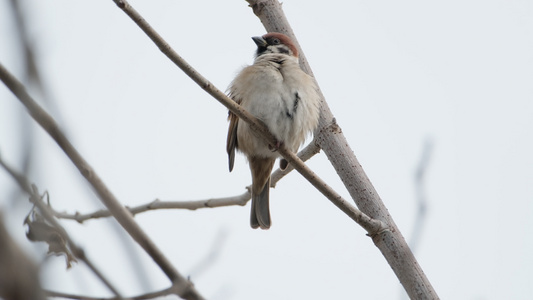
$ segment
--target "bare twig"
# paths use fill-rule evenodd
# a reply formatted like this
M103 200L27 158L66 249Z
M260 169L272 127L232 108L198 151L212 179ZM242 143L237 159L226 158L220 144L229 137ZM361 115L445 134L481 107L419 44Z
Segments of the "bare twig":
M190 201L164 201L157 199L149 203L133 207L125 207L134 215L150 211L162 209L182 209L195 210L205 208L212 208L228 206L244 206L252 198L248 187L246 192L240 195L230 197L218 198L214 198L202 200ZM77 212L73 214L65 212L60 212L53 210L55 217L63 219L74 220L81 223L90 219L94 219L110 217L111 213L106 209L102 209L94 212L82 214L82 213ZM312 141L308 146L301 150L298 155L304 162L320 151L320 148ZM278 181L293 170L294 166L290 165L284 171L277 169L272 175L271 186L275 187Z
M54 217L51 208L42 201L42 197L39 193L37 188L35 185L31 185L25 177L15 170L5 162L0 155L0 164L7 172L11 177L15 179L21 189L30 195L30 200L39 210L44 218L51 224L54 229L67 243L69 249L74 256L85 263L89 268L104 284L110 291L118 297L121 297L119 292L103 274L92 262L85 254L85 253L71 238L65 230Z
M1 155L0 156L0 166L2 166L7 173L16 181L20 189L24 191L29 194L33 193L32 192L32 187L28 180L23 175L18 172L4 161Z
M312 157L316 154L320 152L320 147L315 143L315 139L313 141L298 153L298 157L304 162L311 158ZM279 169L279 168L272 173L271 178L271 187L275 187L278 181L280 180L294 169L294 168L290 163L287 168L284 170Z
M52 212L50 208L43 202L41 197L36 186L32 184L32 190L30 194L30 201L36 205L44 218L45 218L47 222L51 223L55 230L60 234L62 238L66 240L68 247L76 258L84 262L89 268L104 284L109 290L119 298L122 299L122 298L119 292L103 274L92 262L86 255L83 249L78 246L71 238L63 227L59 223L54 217Z
M48 297L57 298L73 299L82 300L118 300L114 297L91 297L66 293L45 290L44 292ZM139 300L154 299L175 294L175 287L171 287L159 291L153 292L131 297L125 298L122 300Z
M95 190L99 197L119 223L132 237L152 258L169 278L172 283L177 283L179 288L175 290L179 296L186 299L203 299L188 279L181 275L136 222L131 214L118 200L112 193L92 168L70 142L52 117L37 104L27 92L22 84L0 64L0 78L4 83L17 97L27 108L29 113L56 142Z
M32 39L27 29L28 20L27 15L24 11L24 3L19 0L10 0L12 14L16 25L17 35L23 50L23 55L24 59L23 63L24 67L24 76L21 82L30 84L32 88L35 88L40 94L44 103L46 104L47 108L51 111L57 120L62 121L60 111L49 90L46 85L39 67L37 56L35 54L36 45L35 44L36 39Z
M422 232L427 215L428 207L428 203L426 195L426 189L425 182L426 176L429 166L429 164L433 150L433 140L429 137L424 140L421 156L415 171L414 178L415 197L416 205L416 213L409 241L409 245L413 252L415 253L422 236ZM402 288L399 299L408 299L408 296L403 288Z
M209 81L199 73L172 49L168 43L162 38L140 14L125 0L113 0L146 34L159 48L164 54L205 91L234 113L242 120L248 123L252 129L259 133L271 144L278 144L275 138L269 131L265 125L218 89ZM331 201L351 218L367 230L370 236L374 236L378 233L383 232L386 228L385 224L367 216L345 200L314 173L293 153L291 153L282 145L278 152L299 172Z
M24 13L21 7L21 1L17 0L12 0L8 2L11 4L11 12L14 19L16 25L15 28L17 32L17 36L21 45L23 49L24 69L24 75L23 81L35 84L38 89L44 94L44 89L42 83L40 74L37 65L34 52L33 46L27 30L26 21L24 17Z
M414 253L420 240L421 234L427 214L427 209L428 203L426 195L425 184L426 175L433 150L433 143L431 139L427 138L424 143L419 163L415 172L415 193L417 205L417 212L413 226L413 230L411 234L410 242L409 243Z
M196 279L208 270L219 258L222 252L223 247L228 238L228 232L223 228L219 228L219 229L212 244L208 249L208 253L191 268L189 272L189 276Z
M29 20L28 15L25 11L25 7L23 1L17 0L10 0L11 15L13 16L15 34L22 49L21 61L23 66L23 70L22 81L26 86L30 86L32 90L38 91L44 104L55 115L56 119L62 120L56 102L54 102L41 75L42 73L40 70L35 50L38 49L36 43L37 39L33 39L29 33L28 28ZM27 175L31 169L33 160L33 151L36 149L35 144L36 142L34 128L29 120L25 118L21 118L21 134L19 135L21 143L22 172Z
M232 197L216 198L194 201L162 201L157 199L149 203L133 207L126 207L130 212L133 215L149 211L163 209L185 209L194 210L204 208L211 208L238 205L244 206L250 199L250 194L248 191L240 195ZM81 223L87 220L107 217L111 216L110 210L103 209L91 213L83 214L78 213L72 214L54 211L54 215L58 218L74 220Z
M15 0L9 1L11 9L11 14L15 23L16 35L23 51L22 59L21 60L23 66L23 80L25 84L33 84L42 94L44 90L39 74L32 45L31 45L27 30L26 22L21 4L21 1ZM21 163L23 175L24 174L28 175L33 165L35 142L35 136L34 127L31 126L31 121L26 118L24 112L20 112L20 133L19 135ZM22 192L17 188L13 199L18 199Z

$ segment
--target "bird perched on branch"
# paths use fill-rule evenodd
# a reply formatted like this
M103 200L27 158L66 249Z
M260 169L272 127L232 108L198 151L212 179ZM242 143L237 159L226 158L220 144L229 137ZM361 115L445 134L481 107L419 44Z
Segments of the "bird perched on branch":
M227 140L227 147L230 173L233 168L236 149L246 155L250 166L252 177L252 200L250 221L252 228L268 229L271 225L269 201L270 176L275 160L280 156L276 150L283 144L289 151L296 152L305 140L306 136L316 128L318 123L320 99L317 87L313 78L300 69L298 61L298 51L290 38L280 33L269 33L259 37L251 37L257 46L256 56L253 65L245 67L232 82L229 88L229 96L246 110L264 123L277 140L276 146L269 144L259 133L252 130L246 122L240 121L238 117L230 111L228 118L230 122ZM280 162L280 168L285 169L288 163L283 158Z

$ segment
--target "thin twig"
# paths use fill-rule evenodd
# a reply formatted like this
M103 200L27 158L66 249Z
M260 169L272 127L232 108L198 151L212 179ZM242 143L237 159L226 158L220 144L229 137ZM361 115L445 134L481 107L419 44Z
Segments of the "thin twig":
M414 186L415 190L416 212L412 229L411 235L409 239L409 246L414 253L415 253L422 236L422 232L425 226L424 225L427 215L428 202L426 196L425 182L426 176L429 166L430 159L433 151L433 141L429 138L425 138L420 159L414 173ZM404 288L400 292L399 300L408 299L408 296Z
M30 195L30 200L34 205L38 207L42 215L67 242L69 248L74 256L85 263L89 268L104 284L114 294L118 297L121 297L119 292L103 274L92 262L85 254L85 253L72 239L66 231L54 217L52 209L42 201L42 196L40 195L36 186L31 184L24 176L15 170L5 162L0 155L0 164L7 172L18 184L21 189Z
M228 239L228 232L223 228L219 228L219 229L212 244L208 249L208 253L192 267L189 272L189 276L196 279L200 277L204 273L209 270L220 257L223 251L222 250L224 246Z
M308 160L316 154L320 152L320 147L316 144L314 140L313 139L305 148L298 152L298 157L304 162ZM285 170L278 169L273 172L271 176L271 187L275 187L278 181L280 180L294 169L294 168L290 163Z
M159 48L164 54L205 91L222 104L234 113L243 121L247 122L251 128L260 134L271 144L277 144L276 139L264 124L227 96L199 73L176 52L126 0L113 0L146 34ZM283 145L278 152L299 172L331 201L351 218L367 230L370 235L374 235L382 231L387 227L381 222L373 219L367 216L356 208L356 207L345 200L314 173L294 154L289 152Z
M20 82L0 64L0 78L4 83L17 97L25 106L30 114L34 119L56 142L91 185L98 195L100 199L119 223L132 237L153 259L172 282L178 284L177 295L186 299L203 299L190 281L179 273L161 251L136 222L130 212L122 205L92 168L66 137L53 118L34 101Z
M15 36L18 38L23 53L21 61L23 66L23 80L25 84L30 85L30 84L44 95L44 88L38 70L35 58L33 46L30 42L31 40L28 35L26 23L21 5L21 1L15 0L10 0L10 5L16 32ZM22 171L25 176L29 174L34 164L34 153L36 140L34 127L32 126L31 121L27 119L25 113L21 111L19 114L20 124L19 142ZM22 194L19 188L11 199L18 199Z
M194 201L162 201L157 199L149 203L133 207L126 207L130 212L133 215L149 211L163 209L185 209L194 210L204 208L211 208L238 205L244 206L251 198L249 191L237 196L221 198L216 198ZM74 214L54 211L54 214L57 218L74 220L80 223L90 219L95 219L108 217L112 216L109 210L103 209L91 213L81 214L77 212Z
M36 205L46 220L52 224L53 226L67 242L74 256L84 262L106 286L108 286L117 297L106 298L85 296L45 290L45 294L49 297L55 297L71 299L96 300L117 300L115 299L133 300L152 299L177 293L179 286L175 281L171 287L162 290L128 298L121 297L116 290L85 254L83 250L75 244L66 231L57 221L54 217L57 213L48 205L44 203L35 185L31 185L28 179L8 165L0 155L0 164L6 171L18 184L23 191L27 192L31 196L30 201Z
M415 194L417 205L417 211L409 244L413 252L415 252L421 237L421 234L424 227L424 223L426 219L428 204L426 193L425 181L433 149L433 143L431 139L427 138L424 143L419 163L414 174L415 186Z
M114 297L91 297L60 292L45 290L44 293L49 297L56 298L60 298L82 300L118 300ZM170 295L175 294L174 288L172 287L158 291L144 294L127 298L123 298L123 300L139 300L154 299Z
M134 216L140 213L162 209L182 209L195 210L205 208L213 208L229 206L245 206L251 198L249 187L247 187L247 191L240 195L229 197L190 201L164 201L157 199L149 203L133 207L126 207ZM82 214L78 212L74 213L60 212L53 210L55 217L63 219L73 220L82 223L90 219L94 219L110 217L111 213L106 208L89 213ZM308 146L301 150L298 155L302 161L306 161L321 150L313 141ZM290 163L286 170L277 169L271 176L271 187L275 187L278 181L295 169Z

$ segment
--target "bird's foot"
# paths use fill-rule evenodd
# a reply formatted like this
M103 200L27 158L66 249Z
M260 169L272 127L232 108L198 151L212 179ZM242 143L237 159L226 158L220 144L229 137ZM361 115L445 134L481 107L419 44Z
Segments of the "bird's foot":
M268 147L270 151L275 152L280 148L283 143L279 141L277 141L275 145L273 145L269 144Z

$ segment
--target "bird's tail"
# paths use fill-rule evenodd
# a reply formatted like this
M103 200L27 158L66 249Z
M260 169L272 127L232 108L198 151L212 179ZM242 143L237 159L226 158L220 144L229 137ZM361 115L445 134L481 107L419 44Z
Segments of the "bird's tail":
M250 162L252 173L252 200L250 222L252 228L270 229L271 221L269 207L270 174L272 170L275 160L270 158L252 158Z

